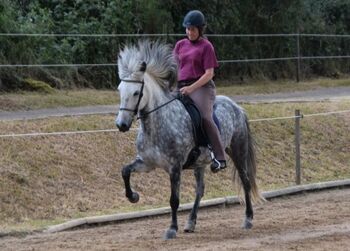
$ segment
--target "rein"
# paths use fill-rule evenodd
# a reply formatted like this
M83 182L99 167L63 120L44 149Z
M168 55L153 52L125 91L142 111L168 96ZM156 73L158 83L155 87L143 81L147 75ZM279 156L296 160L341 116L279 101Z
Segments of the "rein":
M121 111L126 111L133 112L135 116L136 115L139 109L139 105L143 96L144 82L143 80L137 80L121 79L121 81L126 82L132 83L136 83L141 84L141 88L139 96L139 98L135 107L135 109L123 108L118 109ZM177 99L175 96L174 98L163 104L155 108L150 111L144 113L137 117L137 119L141 119L146 117L150 114L158 110L172 102Z
M154 112L158 110L172 102L177 99L176 97L167 102L157 107L150 111L146 112L141 115L137 117L137 119L141 119L147 117L149 114Z

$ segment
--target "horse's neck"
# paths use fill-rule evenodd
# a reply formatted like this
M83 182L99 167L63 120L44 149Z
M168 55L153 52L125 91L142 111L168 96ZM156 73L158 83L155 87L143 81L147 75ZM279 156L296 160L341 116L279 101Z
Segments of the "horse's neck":
M151 111L156 110L148 114L142 120L141 118L141 123L143 128L148 131L153 130L155 125L159 123L165 123L171 115L173 111L172 112L171 106L174 105L173 102L166 104L168 102L173 98L169 91L162 89L157 83L153 82L152 83L144 86L147 88L148 96L148 100L147 104L144 109L144 113L147 113Z
M149 82L145 85L145 88L147 88L148 98L147 104L145 108L145 112L150 111L160 106L170 100L170 96L169 92L165 90L160 86L156 82L154 79L148 76L148 77L144 80Z

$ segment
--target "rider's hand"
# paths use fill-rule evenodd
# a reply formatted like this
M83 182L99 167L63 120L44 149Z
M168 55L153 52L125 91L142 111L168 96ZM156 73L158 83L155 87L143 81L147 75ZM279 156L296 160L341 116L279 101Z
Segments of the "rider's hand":
M187 86L180 88L180 92L184 95L190 95L194 90L192 85L188 86Z

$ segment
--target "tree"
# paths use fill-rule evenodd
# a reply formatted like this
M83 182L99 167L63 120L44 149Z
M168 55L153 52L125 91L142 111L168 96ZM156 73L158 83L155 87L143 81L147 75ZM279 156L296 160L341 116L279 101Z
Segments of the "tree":
M0 5L0 33L17 33L100 34L123 34L176 33L185 34L182 22L185 15L189 10L198 9L204 13L207 21L206 34L227 34L314 33L331 33L350 34L350 2L346 0L292 0L278 1L248 0L244 1L228 0L166 0L162 1L150 0L47 0L1 0ZM10 37L0 36L0 63L25 64L86 64L115 62L119 49L123 44L137 41L140 37L93 37L71 36L47 37ZM285 57L296 56L296 37L233 37L229 38L209 37L216 49L219 60L228 59ZM114 87L116 76L114 67L79 68L41 69L19 69L13 72L19 77L31 76L48 82L54 86L91 86L99 88ZM226 78L232 76L267 77L272 78L293 77L295 69L294 63L289 61L262 63L225 64L220 66L216 77ZM350 54L350 44L346 38L340 39L313 37L301 37L302 55L339 55ZM304 64L304 71L309 74L313 73L330 75L338 71L349 72L349 61L309 60L310 64ZM167 37L167 42L174 44L178 37Z

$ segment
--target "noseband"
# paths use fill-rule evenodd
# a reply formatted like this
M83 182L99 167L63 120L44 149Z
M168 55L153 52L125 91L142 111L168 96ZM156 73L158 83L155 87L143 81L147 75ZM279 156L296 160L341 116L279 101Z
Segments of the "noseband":
M126 82L132 83L136 83L141 84L141 87L139 97L137 103L135 107L135 109L123 108L119 108L120 111L126 111L133 112L135 116L137 114L140 102L143 96L144 83L143 79L142 81L140 80L133 80L125 79L121 79L121 81Z

